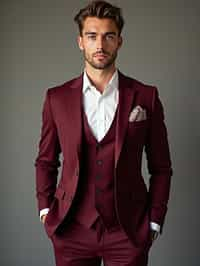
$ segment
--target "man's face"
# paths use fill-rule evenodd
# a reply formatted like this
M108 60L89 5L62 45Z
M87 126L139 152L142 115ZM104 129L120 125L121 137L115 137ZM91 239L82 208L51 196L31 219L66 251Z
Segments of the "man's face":
M86 63L86 65L88 64L92 67L96 69L104 69L108 68L112 65L114 65L115 60L117 56L118 49L119 49L122 43L122 37L118 35L119 33L118 29L114 21L110 19L104 18L105 19L100 19L96 17L87 17L85 20L83 25L82 36L79 36L78 39L79 48L83 51Z

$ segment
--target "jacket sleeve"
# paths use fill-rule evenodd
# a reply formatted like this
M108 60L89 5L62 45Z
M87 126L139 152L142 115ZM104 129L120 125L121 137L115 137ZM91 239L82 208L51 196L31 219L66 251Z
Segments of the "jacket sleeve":
M150 203L150 217L151 221L156 223L161 226L160 231L162 234L162 229L165 217L167 210L167 206L169 198L170 187L172 172L168 140L167 131L164 120L164 113L162 104L159 98L157 88L154 88L152 102L152 106L150 124L146 143L145 148L147 159L147 164L150 175L149 197Z
M56 190L58 171L58 167L60 167L59 155L61 151L60 145L58 137L57 130L54 120L51 108L51 99L50 90L47 90L46 95L43 106L42 115L42 123L41 134L39 144L39 149L37 157L35 161L36 175L36 195L38 203L38 213L42 209L49 208L53 200L55 191Z

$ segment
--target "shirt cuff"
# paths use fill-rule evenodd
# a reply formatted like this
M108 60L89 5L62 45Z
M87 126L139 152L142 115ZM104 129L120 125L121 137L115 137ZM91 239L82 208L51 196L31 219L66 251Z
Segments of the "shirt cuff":
M45 215L49 212L49 208L45 208L45 209L40 210L40 220L42 223L42 219L41 219L43 215Z
M150 222L150 226L151 230L157 231L159 234L160 230L160 225L156 223L152 222Z

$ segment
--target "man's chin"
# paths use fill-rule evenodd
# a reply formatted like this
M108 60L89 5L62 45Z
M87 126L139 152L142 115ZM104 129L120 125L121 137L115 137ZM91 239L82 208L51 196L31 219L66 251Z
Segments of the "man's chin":
M102 65L104 66L100 65L96 65L92 67L94 67L94 68L99 70L103 70L107 68L107 66Z
M92 64L92 66L96 69L102 70L110 68L110 66L113 64L109 63L105 64L106 63L97 63L99 64L95 63L97 64Z

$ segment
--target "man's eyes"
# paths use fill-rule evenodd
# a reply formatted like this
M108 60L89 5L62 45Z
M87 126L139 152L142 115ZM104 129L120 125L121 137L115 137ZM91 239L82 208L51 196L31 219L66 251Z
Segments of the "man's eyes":
M109 40L113 40L114 39L114 35L108 35L105 37Z
M96 38L96 36L94 35L88 35L88 39L95 40Z
M114 35L105 35L104 39L105 38L107 40L114 40ZM96 40L97 36L95 35L88 35L88 37L87 35L88 39L92 40Z

